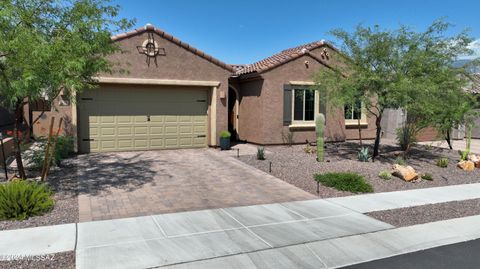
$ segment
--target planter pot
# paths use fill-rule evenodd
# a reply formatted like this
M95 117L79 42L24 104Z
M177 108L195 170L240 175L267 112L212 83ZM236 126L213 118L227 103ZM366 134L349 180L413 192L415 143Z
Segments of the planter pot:
M221 136L220 141L220 146L221 150L229 150L230 148L230 140L229 136L228 138L222 138Z

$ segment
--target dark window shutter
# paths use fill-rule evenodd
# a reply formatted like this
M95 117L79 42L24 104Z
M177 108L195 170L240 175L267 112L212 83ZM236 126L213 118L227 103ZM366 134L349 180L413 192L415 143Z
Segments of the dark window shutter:
M290 125L292 121L292 90L290 89L284 89L283 111L283 122L284 126L286 125Z

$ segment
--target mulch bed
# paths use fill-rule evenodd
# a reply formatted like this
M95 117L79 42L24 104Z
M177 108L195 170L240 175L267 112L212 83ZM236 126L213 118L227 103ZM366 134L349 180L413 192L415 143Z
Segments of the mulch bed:
M421 180L417 182L407 182L395 177L389 180L384 180L378 177L379 172L383 170L390 170L399 152L399 148L395 145L384 143L380 148L380 157L374 162L361 162L357 160L359 145L357 141L351 142L327 143L325 151L325 162L321 163L317 162L315 154L308 154L304 152L305 145L281 146L266 146L266 160L257 160L255 155L240 156L240 160L265 172L269 172L269 162L272 162L272 175L277 177L312 194L316 194L317 185L313 178L314 173L339 172L356 172L364 176L373 187L375 192L383 192L462 184L480 182L480 169L470 172L464 171L456 167L459 157L458 152L451 150L434 147L428 147L420 145L416 146L412 149L410 157L407 161L418 173L429 173L433 175L433 181ZM320 197L335 197L352 195L352 193L339 191L332 188L320 186ZM436 160L441 157L447 157L450 161L448 168L441 168L436 165ZM364 145L370 146L370 154L373 148L372 141L364 141Z
M367 213L366 215L398 227L408 226L449 219L471 216L480 214L480 199L471 199L473 200L458 201L412 207L381 211Z
M78 210L77 187L77 182L76 173L72 173L73 168L73 164L69 164L68 160L64 160L66 161L62 168L56 168L49 173L48 179L48 183L54 191L55 195L54 194L55 204L53 210L50 212L41 216L35 216L23 221L9 220L0 221L0 230L7 230L43 226L72 223L78 222Z
M0 269L29 269L33 268L38 269L75 269L75 251L70 251L66 252L44 255L18 258L8 261L0 261Z

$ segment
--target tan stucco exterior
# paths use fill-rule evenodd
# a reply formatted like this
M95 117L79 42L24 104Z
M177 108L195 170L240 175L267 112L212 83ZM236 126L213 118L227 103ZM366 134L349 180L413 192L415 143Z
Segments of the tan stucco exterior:
M146 55L138 52L137 47L143 44L148 37L148 33L144 31L137 34L130 34L122 38L118 38L114 41L123 51L107 57L114 65L114 73L99 74L98 78L100 90L103 85L121 84L138 85L179 85L195 87L209 87L208 98L208 126L209 130L208 137L209 145L217 145L219 132L227 128L227 115L226 98L220 98L220 93L228 94L228 80L232 72L223 66L216 64L212 57L207 55L201 56L156 33L154 35L156 44L165 51L165 55L157 56L157 66L152 59L149 66L146 61ZM77 119L76 112L81 113L74 101L72 105L60 107L58 112L46 112L42 118L33 128L35 136L43 136L48 134L50 116L63 117L66 122L64 130L74 130L68 133L75 133L76 127L76 122L72 122L72 118ZM33 118L41 112L34 112Z
M240 79L240 85L242 97L239 110L240 128L239 135L240 139L259 144L281 144L285 142L282 138L282 134L293 133L293 138L295 143L302 143L315 140L315 130L314 126L308 127L299 127L285 126L283 120L283 91L286 85L293 83L306 84L312 85L315 74L320 70L328 67L309 55L304 55L291 61L251 78ZM346 127L344 117L343 108L334 108L329 106L327 101L325 137L330 141L342 141L348 139L358 139L358 129L352 126ZM367 118L368 125L362 129L362 138L367 139L371 139L375 137L375 123L373 118ZM338 64L338 55L334 50L327 48L330 55L329 64L333 65ZM314 55L319 55L324 48L321 47L309 52ZM320 102L325 102L325 100L320 100Z
M342 59L330 45L320 46L268 70L235 76L233 68L155 28L148 26L150 28L141 28L112 38L122 51L107 57L114 65L114 72L106 74L98 74L97 80L100 88L115 85L130 85L132 90L144 86L161 88L166 86L199 87L207 88L207 103L208 127L207 142L209 146L217 146L219 132L228 129L229 124L234 127L238 139L259 144L281 144L285 142L281 134L294 133L294 143L302 143L315 140L315 126L286 126L283 119L284 90L287 85L304 84L308 86L313 84L313 77L319 70L340 64ZM79 131L77 121L82 113L78 104L80 93L71 105L59 105L60 100L55 100L55 107L59 110L46 112L42 119L33 128L35 136L47 135L50 116L63 117L65 122L64 133L76 135ZM339 141L358 138L358 129L354 126L346 126L342 108L331 108L326 102L326 126L325 135L328 141ZM139 53L136 46L141 46L148 38L149 32L153 33L156 45L165 53L156 57L157 65L152 57L148 66L146 54ZM363 126L362 135L364 139L375 138L375 126L374 119L368 118ZM33 112L34 119L40 112ZM330 56L325 60L325 51ZM230 107L231 112L229 116L229 102L231 98ZM234 95L229 96L229 89Z

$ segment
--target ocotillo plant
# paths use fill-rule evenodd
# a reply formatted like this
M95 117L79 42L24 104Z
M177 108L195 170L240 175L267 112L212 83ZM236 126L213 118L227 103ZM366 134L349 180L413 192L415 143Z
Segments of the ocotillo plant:
M323 162L324 158L324 133L325 119L324 115L321 113L317 115L315 119L316 138L317 150L316 149L317 155L317 161L319 162Z

